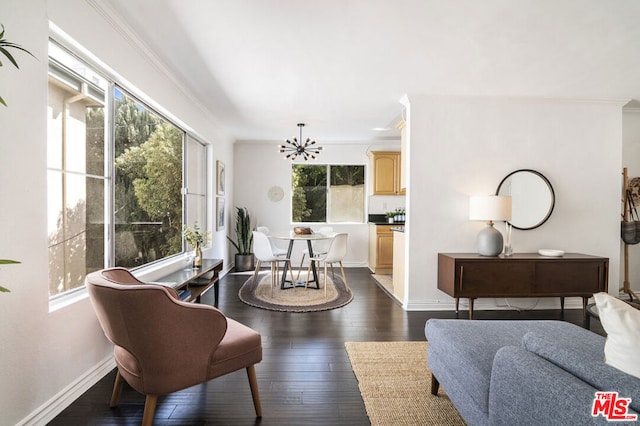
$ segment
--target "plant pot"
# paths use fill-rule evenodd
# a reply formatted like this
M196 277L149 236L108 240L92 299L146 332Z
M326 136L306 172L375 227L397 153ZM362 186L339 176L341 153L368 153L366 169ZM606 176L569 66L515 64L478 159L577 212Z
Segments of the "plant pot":
M235 254L235 271L238 272L249 271L253 270L255 266L254 261L254 255L252 254L243 255L239 254Z

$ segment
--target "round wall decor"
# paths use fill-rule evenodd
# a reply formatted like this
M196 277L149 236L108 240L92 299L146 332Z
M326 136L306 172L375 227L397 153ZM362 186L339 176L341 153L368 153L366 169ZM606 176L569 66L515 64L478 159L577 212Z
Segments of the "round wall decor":
M268 191L268 198L272 201L274 202L278 202L283 199L284 195L284 193L283 188L282 188L278 186L272 186Z

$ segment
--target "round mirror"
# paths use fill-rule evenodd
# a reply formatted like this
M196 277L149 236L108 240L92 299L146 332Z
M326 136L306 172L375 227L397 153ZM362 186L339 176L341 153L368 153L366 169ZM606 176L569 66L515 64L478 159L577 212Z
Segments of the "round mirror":
M496 195L512 196L512 218L509 222L515 229L526 230L533 229L538 227L547 221L553 210L555 203L555 196L554 191L548 179L537 171L526 169L514 171L505 177L500 183L496 191Z

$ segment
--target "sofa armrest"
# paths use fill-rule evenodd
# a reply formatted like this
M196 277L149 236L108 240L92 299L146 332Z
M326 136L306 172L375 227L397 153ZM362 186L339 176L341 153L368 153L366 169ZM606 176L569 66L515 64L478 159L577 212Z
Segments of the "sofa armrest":
M566 343L559 340L553 340L530 331L523 338L523 348L543 358L575 376L600 391L616 391L622 396L632 399L630 406L635 410L640 412L640 379L630 375L604 362L604 351L596 360L579 352Z
M489 423L493 425L540 424L609 424L603 416L591 417L591 411L596 389L554 364L520 347L505 346L497 352L493 363L489 396Z

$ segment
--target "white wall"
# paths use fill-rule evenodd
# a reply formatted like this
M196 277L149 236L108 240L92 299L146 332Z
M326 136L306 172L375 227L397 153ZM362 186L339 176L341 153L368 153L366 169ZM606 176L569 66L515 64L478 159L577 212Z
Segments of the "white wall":
M19 71L7 63L0 70L0 93L9 104L8 108L0 106L0 197L3 207L0 212L0 258L21 260L23 264L0 267L0 283L13 291L0 294L0 361L3 376L0 382L0 424L7 425L26 423L43 424L112 366L111 348L99 327L89 301L86 297L66 307L49 312L47 273L48 260L46 214L46 164L47 46L49 17L63 30L156 102L168 108L178 118L212 144L211 160L222 159L228 166L228 184L232 185L233 168L231 143L206 110L196 105L164 74L104 19L88 2L67 0L5 0L2 5L2 18L8 40L21 44L36 56L37 60L17 52ZM222 236L216 234L212 256L226 258L226 242Z
M492 194L503 177L513 170L524 168L535 169L547 177L555 189L556 206L548 222L536 230L512 232L515 252L533 252L542 247L609 257L609 289L612 294L617 294L620 255L619 228L622 133L622 102L610 102L537 99L479 98L414 96L409 95L408 122L410 135L407 218L408 309L453 309L453 299L437 289L437 252L474 252L475 236L484 224L468 221L468 199L470 195ZM493 308L505 304L503 299L478 299L478 309ZM542 299L537 307L560 306L557 299ZM527 307L533 304L527 299L510 300L511 305ZM577 306L577 299L568 299L567 306Z
M236 206L248 208L254 220L254 226L267 226L273 233L287 233L292 229L291 216L291 161L284 159L277 148L279 142L247 141L235 143L235 162L234 191L237 204L228 207L232 216ZM347 144L334 143L328 144L322 143L324 150L312 163L317 164L365 164L368 176L369 164L368 150L385 150L390 147L389 143L384 144L371 142L355 143L351 142ZM368 264L368 227L365 216L363 224L332 224L335 232L349 232L349 250L344 262L345 266L358 266L363 267ZM278 202L270 201L266 193L273 186L281 186L284 191L284 198ZM295 244L292 258L294 265L300 260L304 244ZM229 226L233 227L234 220L231 216ZM402 204L404 206L404 197L398 197ZM228 234L235 236L230 228ZM319 224L311 227L317 228L323 225ZM394 145L399 149L399 142ZM286 244L278 244L286 248Z
M640 177L640 108L629 109L624 110L623 119L623 137L622 166L627 167L629 179L636 177ZM631 289L633 289L635 293L640 295L640 245L629 245L629 280ZM620 272L620 287L622 287L624 282L624 244L621 243ZM639 212L640 212L640 206L636 206ZM624 212L621 206L620 211Z

